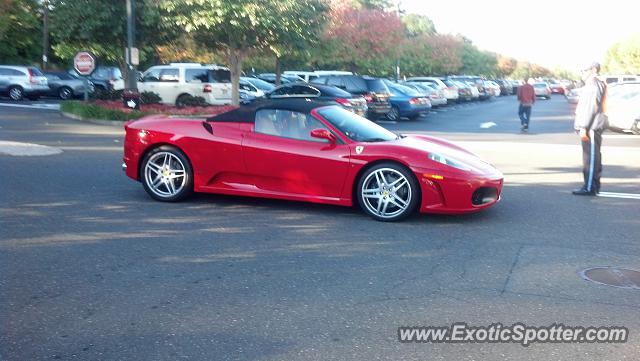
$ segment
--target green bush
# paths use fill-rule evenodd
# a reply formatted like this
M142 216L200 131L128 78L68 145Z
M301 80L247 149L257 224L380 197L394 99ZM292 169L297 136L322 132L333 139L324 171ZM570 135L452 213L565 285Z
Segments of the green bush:
M192 96L187 94L185 95L181 95L179 98L178 106L195 106L204 107L209 106L209 105L203 97L197 96Z
M93 97L94 99L103 100L121 100L122 96L123 90L106 90L102 88L96 87L94 94L93 92Z
M126 112L115 109L106 108L93 104L80 101L66 101L61 103L60 108L62 112L70 113L87 119L114 120L124 121L133 119L137 119L149 114L144 112L134 110L130 112Z
M162 100L158 93L147 91L144 92L140 93L140 97L143 104L160 104Z

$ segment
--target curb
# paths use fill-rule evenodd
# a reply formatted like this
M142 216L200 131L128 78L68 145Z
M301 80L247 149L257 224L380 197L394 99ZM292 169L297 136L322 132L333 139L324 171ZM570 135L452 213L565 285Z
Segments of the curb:
M123 127L127 121L115 120L104 120L96 119L84 118L78 115L61 111L59 113L65 117L73 119L79 121L99 125L104 125L116 127Z

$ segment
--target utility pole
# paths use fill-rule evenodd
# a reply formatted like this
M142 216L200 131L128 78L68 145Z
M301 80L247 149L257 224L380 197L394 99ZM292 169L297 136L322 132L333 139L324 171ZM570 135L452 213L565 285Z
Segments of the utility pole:
M137 63L137 54L132 54L138 50L134 50L135 34L135 18L136 20L135 9L136 4L134 0L126 0L127 14L127 48L126 55L127 71L128 75L127 80L127 89L137 90L137 71L136 67Z
M47 70L48 64L49 40L49 0L43 0L42 4L43 6L43 41L42 46L43 44L42 53L42 70Z

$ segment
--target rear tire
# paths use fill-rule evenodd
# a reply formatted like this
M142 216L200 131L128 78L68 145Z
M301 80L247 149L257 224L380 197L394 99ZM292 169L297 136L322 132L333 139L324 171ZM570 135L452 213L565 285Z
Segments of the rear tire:
M188 96L187 94L183 94L179 96L178 97L176 100L176 107L181 108L185 106L186 106L185 101L185 100Z
M398 107L396 106L392 106L390 111L386 114L387 119L391 121L396 121L400 120L400 111Z
M356 190L358 203L365 213L379 221L397 221L405 218L414 212L420 202L420 190L416 180L412 173L404 167L396 163L388 162L384 162L371 167L359 179Z
M15 101L19 101L23 100L24 96L24 92L22 88L18 86L14 86L9 88L8 92L10 99Z
M193 189L193 173L191 165L188 159L183 152L176 148L171 146L160 146L147 153L141 163L140 172L140 177L145 191L155 200L167 202L176 202L184 199L192 193Z

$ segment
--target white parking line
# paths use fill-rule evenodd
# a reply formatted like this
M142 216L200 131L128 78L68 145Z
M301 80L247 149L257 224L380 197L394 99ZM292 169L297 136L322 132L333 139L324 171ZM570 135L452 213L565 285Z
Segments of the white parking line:
M627 199L636 199L640 200L640 194L626 193L606 192L601 192L597 195L600 197L614 198Z
M11 107L21 108L42 109L59 110L60 106L59 104L29 104L31 105L23 104L18 104L0 103L0 106Z
M480 124L480 128L485 129L491 128L496 126L498 125L494 122L485 122Z

